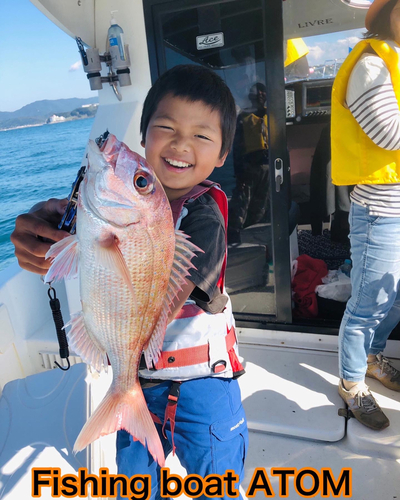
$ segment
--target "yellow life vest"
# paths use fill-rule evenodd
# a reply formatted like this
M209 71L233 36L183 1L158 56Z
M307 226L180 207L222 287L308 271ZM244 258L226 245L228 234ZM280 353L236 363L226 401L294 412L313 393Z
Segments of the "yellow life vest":
M335 79L332 92L332 125L331 136L332 158L332 180L335 185L380 184L400 183L400 151L391 151L380 148L369 138L359 125L346 105L346 97L348 82L353 68L364 52L371 47L375 52L386 64L389 70L396 97L400 107L400 64L399 54L385 42L377 39L367 39L358 43L343 63Z
M243 113L243 117L244 153L245 154L265 149L268 149L268 126L267 113L262 118L252 113Z
M299 59L303 57L309 53L309 50L302 38L298 38L292 39L287 40L286 49L286 58L284 64L285 68Z

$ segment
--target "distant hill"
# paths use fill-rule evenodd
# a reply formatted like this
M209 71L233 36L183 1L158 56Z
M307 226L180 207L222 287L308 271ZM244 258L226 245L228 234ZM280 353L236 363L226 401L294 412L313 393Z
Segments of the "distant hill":
M71 117L80 118L84 117L78 111L81 107L97 103L99 99L96 97L83 99L76 98L36 101L21 108L13 112L0 112L0 129L6 129L25 126L44 124L53 115L68 115L68 113L77 112Z

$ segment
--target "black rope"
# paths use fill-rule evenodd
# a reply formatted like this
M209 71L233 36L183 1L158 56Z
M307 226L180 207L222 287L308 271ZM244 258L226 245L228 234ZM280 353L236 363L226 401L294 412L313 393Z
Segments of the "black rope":
M64 328L64 323L61 311L60 303L56 296L56 290L49 285L48 295L50 300L49 302L51 308L56 330L59 346L59 354L62 359L66 359L68 365L66 368L62 366L55 360L55 365L59 367L61 370L66 371L70 368L69 354L68 343L66 335Z

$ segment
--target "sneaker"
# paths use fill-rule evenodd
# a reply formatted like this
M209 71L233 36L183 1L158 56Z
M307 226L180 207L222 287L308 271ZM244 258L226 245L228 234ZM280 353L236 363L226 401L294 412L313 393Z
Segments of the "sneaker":
M390 422L379 406L369 389L365 384L358 384L348 391L344 388L342 380L340 380L338 391L340 395L347 405L357 420L364 425L374 430L380 430L389 426Z
M376 355L376 361L367 364L367 369L366 376L379 380L383 385L392 390L400 392L400 371L395 368L390 364L389 360L380 353Z

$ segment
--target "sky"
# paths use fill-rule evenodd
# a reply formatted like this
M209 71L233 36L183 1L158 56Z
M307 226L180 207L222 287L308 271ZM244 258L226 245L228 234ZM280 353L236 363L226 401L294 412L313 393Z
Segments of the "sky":
M97 92L90 90L89 83L81 66L80 58L75 40L65 33L48 19L28 0L0 0L0 32L2 36L0 47L0 111L14 111L30 103L38 100L77 97L84 98L97 96Z
M315 65L323 64L325 61L337 59L345 59L349 52L349 49L352 49L361 38L365 30L355 30L347 31L320 36L308 37L304 39L309 49L309 53L307 57L310 66Z

